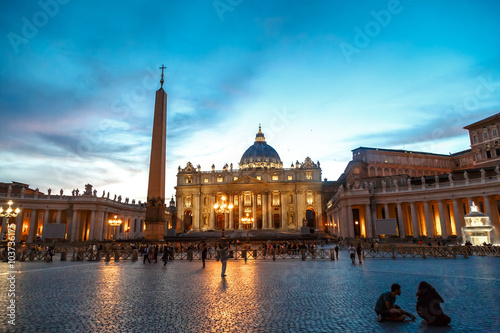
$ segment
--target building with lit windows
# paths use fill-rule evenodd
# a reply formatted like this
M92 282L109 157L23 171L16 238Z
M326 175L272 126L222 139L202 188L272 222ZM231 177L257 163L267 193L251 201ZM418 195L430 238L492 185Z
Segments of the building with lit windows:
M464 127L469 131L471 149L448 155L435 154L422 152L361 147L353 150L353 156L339 180L337 191L326 205L328 229L331 233L343 237L380 237L376 229L377 221L391 219L396 219L397 233L400 238L425 236L447 238L462 237L461 229L464 225L464 216L469 213L473 202L490 218L495 229L496 239L500 237L500 152L498 128L500 124L500 113Z
M238 169L234 168L232 163L217 171L212 164L212 170L202 171L200 164L196 167L190 162L183 168L179 167L177 176L176 197L177 230L205 231L210 230L236 230L246 228L241 222L243 217L254 218L250 229L273 229L285 231L298 231L303 226L318 228L321 224L321 214L323 210L321 171L319 162L315 163L308 157L302 162L292 163L291 168L284 168L279 155L274 148L267 144L260 126L254 144L245 151L240 160ZM223 202L232 203L234 208L228 213L218 213L214 208L215 203L222 204Z

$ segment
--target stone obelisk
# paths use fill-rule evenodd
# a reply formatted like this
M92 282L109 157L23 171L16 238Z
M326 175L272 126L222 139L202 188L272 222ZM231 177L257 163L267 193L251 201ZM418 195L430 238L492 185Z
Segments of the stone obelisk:
M145 222L146 226L145 235L145 239L153 241L164 240L165 210L165 189L166 167L166 140L167 118L166 108L167 104L167 95L163 89L164 78L163 70L167 67L161 66L162 73L160 82L162 86L156 92L152 138L150 164L148 190L146 209L146 217Z

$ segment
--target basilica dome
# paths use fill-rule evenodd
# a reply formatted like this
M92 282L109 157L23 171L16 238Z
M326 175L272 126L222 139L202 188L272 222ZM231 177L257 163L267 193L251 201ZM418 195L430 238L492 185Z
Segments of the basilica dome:
M275 149L266 143L264 135L261 130L261 126L259 126L259 131L256 136L254 144L247 149L243 155L240 161L239 165L240 169L257 168L282 168L283 164L278 154Z

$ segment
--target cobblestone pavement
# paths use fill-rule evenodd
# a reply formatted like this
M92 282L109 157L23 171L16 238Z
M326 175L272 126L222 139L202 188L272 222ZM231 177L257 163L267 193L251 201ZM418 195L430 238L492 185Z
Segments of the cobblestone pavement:
M500 288L500 257L472 257L468 259L371 259L352 266L345 251L341 251L341 261L315 260L302 261L297 259L248 261L228 260L226 279L220 277L221 263L213 260L207 262L207 269L201 269L201 261L176 260L167 265L125 261L117 262L61 262L57 259L54 263L36 262L16 263L16 327L7 323L8 286L8 265L0 262L0 283L1 332L425 332L500 332L500 303L497 298ZM402 295L398 297L397 304L415 314L417 284L423 280L432 284L444 299L443 309L452 319L451 327L438 329L422 325L419 318L414 322L396 323L376 321L374 308L377 297L394 283L402 284Z

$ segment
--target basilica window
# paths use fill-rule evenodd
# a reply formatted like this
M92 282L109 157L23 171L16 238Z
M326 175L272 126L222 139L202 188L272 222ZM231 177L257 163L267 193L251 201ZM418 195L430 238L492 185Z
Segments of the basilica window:
M278 181L279 179L278 175L273 175L272 178L273 181Z
M233 202L234 200L234 206L238 206L239 200L239 196L238 195L234 196Z
M203 182L206 183L208 183L208 178L204 178Z
M191 207L191 196L186 196L185 199L185 206L187 207Z
M257 198L257 205L262 205L262 200L261 195L258 195Z
M261 180L261 176L256 176L256 179Z
M308 171L305 176L307 180L313 179L312 178L312 172Z
M222 183L223 181L223 177L217 177L217 181L218 183Z
M307 193L307 200L306 198L307 204L311 205L313 202L313 198L312 193Z
M476 144L478 143L478 136L477 135L473 135L473 143Z
M483 132L483 140L488 140L488 132L484 131L486 132Z
M187 176L185 180L186 184L191 184L192 182L192 177L191 176Z
M288 179L289 181L293 180L293 176L292 175L288 175Z
M278 206L280 205L279 194L280 193L274 193L273 196L273 203L272 201L273 206Z
M247 206L251 206L252 204L251 195L249 194L245 194L244 199L244 205Z
M476 161L478 161L482 159L482 156L480 152L479 152L477 153L476 154Z
M498 136L498 132L497 129L492 129L492 137L497 137Z

